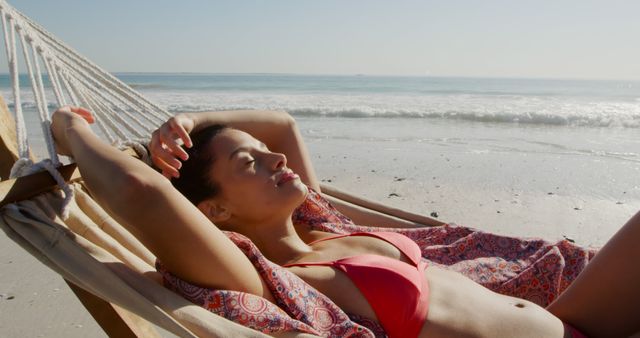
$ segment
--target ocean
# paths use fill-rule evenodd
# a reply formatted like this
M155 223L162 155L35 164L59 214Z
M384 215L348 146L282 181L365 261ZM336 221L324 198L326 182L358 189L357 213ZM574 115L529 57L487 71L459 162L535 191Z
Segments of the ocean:
M272 109L285 110L296 116L321 117L342 117L417 118L459 120L498 123L640 128L640 82L518 79L449 78L419 77L264 75L150 74L119 74L122 80L148 95L172 111L192 111L234 109Z
M362 75L346 76L249 74L184 74L124 73L115 75L152 100L172 112L247 109L266 109L287 111L308 127L305 134L311 138L363 139L370 138L402 139L419 142L432 140L464 138L463 142L478 145L473 151L489 151L502 148L501 139L515 133L527 144L515 145L514 151L520 149L613 157L640 161L640 149L637 136L640 129L640 81L599 81L577 80L421 77L373 76ZM27 120L32 126L38 124L30 88L23 87L23 107L28 113ZM10 104L11 98L9 75L0 75L0 90ZM490 136L470 138L464 136L469 127L475 132L488 128ZM50 110L56 108L51 93L48 97ZM435 125L441 126L425 134L425 128L433 129ZM30 128L37 138L40 130ZM27 77L22 76L21 83L28 84ZM440 132L454 128L445 135Z
M269 109L286 110L295 116L318 117L335 117L418 118L471 121L497 123L598 127L640 128L640 81L599 81L575 80L420 77L370 76L363 75L343 76L248 74L180 74L124 73L115 75L172 112L243 109ZM0 87L5 97L9 97L9 76L0 74ZM32 100L27 99L24 107L32 107ZM27 83L27 76L22 76L21 84Z
M603 243L631 213L640 209L640 82L537 79L402 77L358 75L347 76L249 74L169 74L127 73L115 75L148 98L172 112L254 109L285 110L294 116L305 140L319 179L340 188L363 193L365 197L423 213L438 212L445 220L470 224L481 222L484 229L498 232L513 228L514 219L524 227L510 233L556 237L571 223L571 234L585 243ZM33 150L42 157L45 148L30 91L24 87L23 102ZM0 77L0 91L10 104L12 99L7 74ZM555 224L559 227L538 228L534 224ZM49 108L54 109L53 95L48 94ZM600 235L596 240L587 235L596 232Z
M518 154L544 154L548 156L577 157L636 166L640 164L640 82L622 81L412 77L372 76L360 75L344 76L249 74L178 74L126 73L115 75L155 102L172 112L248 109L286 110L297 119L304 136L310 142L380 142L389 148L416 147L439 147L451 151L475 154L504 153L514 156ZM37 154L45 154L31 93L28 87L23 87L23 105L33 138L31 142ZM0 89L11 105L11 95L8 75L1 75ZM49 94L50 110L55 108L54 96ZM28 79L24 76L21 83L26 84Z

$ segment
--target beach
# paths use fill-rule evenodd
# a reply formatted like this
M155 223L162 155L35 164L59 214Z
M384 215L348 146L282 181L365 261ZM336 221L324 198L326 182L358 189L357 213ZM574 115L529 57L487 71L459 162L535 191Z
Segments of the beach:
M384 136L385 130L391 128L387 121L371 120L358 124L368 123L366 133L379 135L360 141L326 138L316 133L307 139L318 174L323 182L396 207L427 215L436 214L438 219L448 223L455 223L509 236L534 236L552 240L567 237L584 246L601 246L632 215L640 209L640 164L636 159L615 157L614 151L584 151L596 144L602 145L609 136L596 130L570 128L527 126L515 132L509 128L473 123L430 121L397 121L405 126L402 137ZM634 140L634 131L618 132L617 146L639 149L638 140ZM350 123L335 119L326 123L326 128L342 128ZM368 136L358 135L353 130L352 137L364 139ZM412 139L412 131L423 134ZM590 140L588 145L576 140ZM304 120L299 123L305 131Z
M318 178L321 182L391 206L434 217L443 222L458 224L508 236L541 237L552 241L565 238L584 246L601 247L640 207L640 104L637 83L630 84L593 82L583 83L531 80L444 80L386 79L323 77L270 77L194 78L130 75L124 79L153 100L174 112L249 108L287 110L295 117L309 150ZM105 335L60 278L4 236L0 234L0 337L97 337ZM32 145L42 155L44 147L37 143Z

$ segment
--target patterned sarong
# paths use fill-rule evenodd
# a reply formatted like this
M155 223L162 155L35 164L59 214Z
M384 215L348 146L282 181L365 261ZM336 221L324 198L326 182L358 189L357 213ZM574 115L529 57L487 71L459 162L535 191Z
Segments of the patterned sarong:
M529 300L544 307L562 293L584 268L597 250L582 248L564 239L554 243L536 238L520 238L496 235L471 228L451 224L439 227L400 229L359 226L340 213L318 194L311 190L304 203L295 210L293 220L296 225L306 225L312 229L340 234L361 231L393 231L401 233L412 239L421 247L423 258L428 264L455 271L496 292ZM386 337L384 331L376 321L354 315L346 314L329 299L294 274L266 259L247 237L233 232L224 232L251 261L267 284L277 301L275 305L258 296L242 292L204 288L186 282L171 274L158 261L156 267L163 276L165 286L205 309L238 323L265 333L285 331L297 331L332 337Z

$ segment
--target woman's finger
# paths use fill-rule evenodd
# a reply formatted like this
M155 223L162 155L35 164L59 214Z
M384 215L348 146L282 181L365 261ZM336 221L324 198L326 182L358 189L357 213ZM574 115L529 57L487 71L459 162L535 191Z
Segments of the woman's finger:
M157 151L159 144L158 145L159 140L157 135L157 131L152 132L152 136L148 146L149 152L152 157L153 159L153 157Z
M149 150L152 156L167 151L167 147L163 142L160 135L161 135L161 130L159 129L152 133L152 135L151 139L149 143Z
M164 154L167 152L162 145L156 136L154 136L149 144L149 151L151 155L151 159L156 166L164 170L164 166L171 166L167 162L162 160L164 155L170 157L168 158L173 158L173 156L169 154L170 155ZM174 162L174 166L178 167L182 165Z
M178 120L174 118L174 119L169 120L169 122L173 130L183 142L186 147L191 148L192 146L192 142L190 138L189 134L186 130L181 124L176 121Z
M161 160L173 167L179 170L182 166L182 163L170 153L166 151L161 151L156 154Z
M88 123L93 124L95 121L95 119L93 115L89 114L90 115L80 114L81 117L85 119Z
M172 151L174 155L179 157L183 160L187 160L188 159L188 155L184 149L177 144L175 138L171 136L167 136L167 134L162 132L161 132L159 136L161 142L165 145Z
M94 117L90 111L84 108L80 107L68 106L70 107L68 107L70 111L79 115L86 120L86 121L90 123L94 123L95 122L95 118Z
M156 157L160 159L169 165L179 170L182 166L182 163L177 159L173 153L163 147L162 144L155 144L152 153L152 157Z
M179 170L174 167L170 165L163 161L160 157L154 156L152 156L152 160L161 171L164 176L169 178L172 177L179 177Z
M165 161L161 156L157 155L152 155L151 159L156 166L161 170L163 175L168 174L173 177L179 177L180 173L179 168L176 167Z

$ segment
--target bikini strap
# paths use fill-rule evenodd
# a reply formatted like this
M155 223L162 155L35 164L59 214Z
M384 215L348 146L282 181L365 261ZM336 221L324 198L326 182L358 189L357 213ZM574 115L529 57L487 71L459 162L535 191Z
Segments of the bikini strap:
M328 240L335 239L339 238L346 237L353 235L355 233L351 233L347 234L342 234L334 236L332 236L315 240L307 244L310 245L315 244L315 243Z

